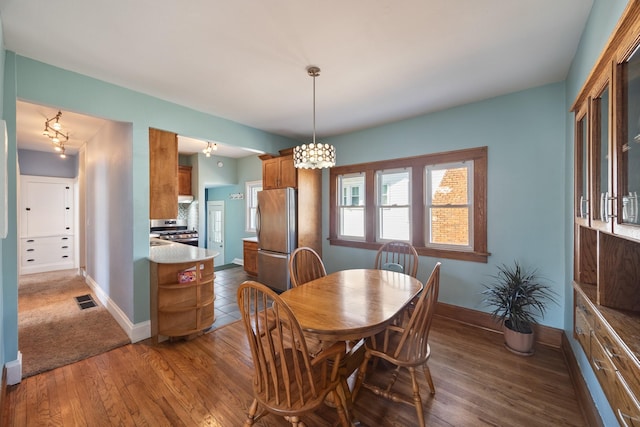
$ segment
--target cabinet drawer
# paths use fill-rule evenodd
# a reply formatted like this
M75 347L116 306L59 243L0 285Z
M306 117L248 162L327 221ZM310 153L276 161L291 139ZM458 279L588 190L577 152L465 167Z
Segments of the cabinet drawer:
M587 320L583 311L579 310L576 306L575 317L575 325L574 325L576 337L586 354L590 358L591 356L591 340L592 330L591 326Z
M595 321L595 314L589 302L587 302L583 295L577 291L575 294L575 306L576 312L580 312L584 317L587 322L590 326L592 329Z
M598 380L602 387L605 394L613 406L612 398L616 393L617 388L616 381L617 383L616 369L599 340L594 335L591 340L591 352L590 363Z
M635 395L636 398L640 397L640 367L637 361L620 341L616 335L602 322L598 321L595 325L594 333L598 340L602 346L604 351L611 360L624 379L629 388L631 393Z
M25 266L62 263L73 262L73 240L72 236L51 236L53 237L29 238L21 239L21 265Z
M640 427L640 404L629 389L625 379L617 371L616 378L616 395L611 398L610 399L614 412L623 426L629 426Z

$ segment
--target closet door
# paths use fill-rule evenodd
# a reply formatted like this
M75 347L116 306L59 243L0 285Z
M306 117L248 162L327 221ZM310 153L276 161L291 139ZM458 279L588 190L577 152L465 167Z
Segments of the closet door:
M50 236L66 234L73 234L73 195L72 184L46 177L23 176L21 186L22 199L21 210L21 237Z

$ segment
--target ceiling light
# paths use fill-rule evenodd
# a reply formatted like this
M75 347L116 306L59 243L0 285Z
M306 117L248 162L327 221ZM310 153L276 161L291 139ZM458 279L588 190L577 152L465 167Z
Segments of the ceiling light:
M217 144L211 143L213 142L208 142L206 147L202 150L206 157L211 157L212 152L217 150L218 149Z
M307 71L308 75L313 77L313 135L312 142L308 144L304 144L295 147L293 152L294 166L297 168L311 169L333 167L336 159L335 146L321 143L316 143L316 130L315 109L316 105L315 98L315 78L319 75L320 69L314 66L308 66Z
M60 148L60 158L64 159L65 157L66 159L65 148L63 144Z
M61 132L62 127L59 121L62 115L60 110L56 115L50 119L46 119L44 128L43 135L49 137L54 145L63 144L68 141L69 137L68 135ZM59 151L57 147L55 151Z

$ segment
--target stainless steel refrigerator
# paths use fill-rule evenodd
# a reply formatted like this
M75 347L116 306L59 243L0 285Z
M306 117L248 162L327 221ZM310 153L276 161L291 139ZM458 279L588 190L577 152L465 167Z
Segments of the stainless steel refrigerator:
M256 225L258 241L258 281L278 291L283 291L291 288L288 266L290 255L297 247L296 190L289 187L282 189L265 190L258 192L258 202L256 218Z

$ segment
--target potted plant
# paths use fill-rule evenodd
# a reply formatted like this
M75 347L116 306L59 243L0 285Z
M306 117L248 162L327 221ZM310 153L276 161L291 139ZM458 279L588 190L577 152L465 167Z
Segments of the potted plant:
M556 295L538 274L536 269L526 269L515 260L512 266L504 264L498 266L498 273L492 277L492 283L483 285L486 289L482 292L485 296L483 303L494 308L491 313L492 317L502 323L506 348L514 353L522 355L533 355L534 334L532 326L538 316L543 317L548 302L556 302Z

